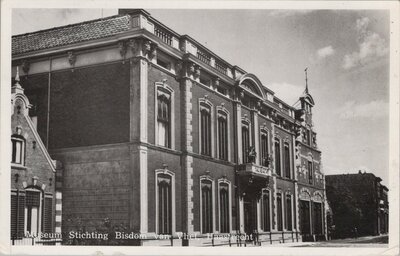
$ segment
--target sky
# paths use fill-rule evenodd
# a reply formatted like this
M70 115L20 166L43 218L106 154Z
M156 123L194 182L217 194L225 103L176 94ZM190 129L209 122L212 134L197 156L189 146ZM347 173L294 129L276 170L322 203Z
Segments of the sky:
M322 152L323 171L327 174L355 173L360 170L374 173L383 179L383 184L388 185L389 123L389 12L384 10L232 10L146 9L152 16L181 35L187 34L233 65L237 65L246 71L255 74L265 86L273 90L277 96L292 105L304 91L305 85L304 69L308 66L308 79L309 91L315 102L313 117L317 138L318 147ZM117 14L117 9L14 9L12 19L12 35L19 34Z

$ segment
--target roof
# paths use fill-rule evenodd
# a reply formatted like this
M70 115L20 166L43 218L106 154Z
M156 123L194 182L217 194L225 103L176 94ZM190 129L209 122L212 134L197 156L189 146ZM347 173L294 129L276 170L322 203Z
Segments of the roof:
M65 26L59 27L18 35L12 36L12 54L18 54L45 49L81 42L90 40L103 38L112 36L116 34L124 32L130 29L130 22L129 15L117 15L109 17L72 24Z

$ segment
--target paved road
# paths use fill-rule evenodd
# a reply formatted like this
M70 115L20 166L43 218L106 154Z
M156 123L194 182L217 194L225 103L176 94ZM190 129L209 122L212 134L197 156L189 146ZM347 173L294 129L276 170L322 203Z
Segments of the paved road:
M388 247L388 235L384 235L380 236L371 236L356 238L338 239L327 241L309 243L299 244L294 245L294 247L379 247L379 248L383 247Z

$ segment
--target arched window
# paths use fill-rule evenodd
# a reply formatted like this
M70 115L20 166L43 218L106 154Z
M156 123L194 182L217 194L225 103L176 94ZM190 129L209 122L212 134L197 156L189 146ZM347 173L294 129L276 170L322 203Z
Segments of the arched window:
M284 145L284 160L285 166L284 164L285 172L285 177L290 179L291 177L291 169L290 162L291 164L290 155L290 148L289 143L285 142Z
M211 107L205 104L200 104L200 150L202 155L212 156L212 135L211 114Z
M21 127L17 127L16 130L16 134L12 135L11 139L12 145L12 163L22 165L26 164L25 163L25 138L21 135L22 133L22 129Z
M260 144L261 152L261 165L268 167L269 163L268 162L269 153L268 142L268 133L264 130L262 130L261 133L261 137L260 141L261 145Z
M287 230L291 231L293 229L292 224L292 215L293 217L292 210L292 196L291 194L287 194L286 197L286 220L285 225Z
M250 126L249 122L245 121L242 121L242 151L243 163L247 163L248 161L248 157L250 146Z
M224 160L228 160L228 117L226 113L222 111L218 111L217 130L218 128L218 158Z
M201 183L201 232L204 233L213 233L213 223L214 219L213 212L213 182L210 180L206 179L202 179L200 183Z
M262 227L263 231L270 231L271 229L271 216L270 197L270 191L268 190L263 190L262 197Z
M280 141L277 137L275 140L274 146L275 154L275 166L276 174L279 176L281 176L281 154Z
M229 233L230 231L230 184L225 182L220 182L219 185L219 217L220 229L220 233Z
M173 204L172 197L172 177L168 174L158 173L156 177L157 177L158 198L157 199L158 213L157 211L158 219L158 230L157 228L159 234L172 234L172 202Z
M156 135L158 145L171 148L171 94L167 91L160 87L159 87L157 91L157 137Z

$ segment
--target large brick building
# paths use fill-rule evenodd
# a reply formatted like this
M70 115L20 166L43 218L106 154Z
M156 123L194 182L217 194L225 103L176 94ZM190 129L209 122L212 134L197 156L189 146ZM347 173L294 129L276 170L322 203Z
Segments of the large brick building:
M63 162L63 227L67 230L75 228L72 220L76 218L83 220L88 230L94 229L102 219L108 218L115 223L121 223L142 234L175 234L179 232L194 234L252 232L284 238L302 234L305 240L325 237L325 201L324 178L312 120L314 101L307 88L294 108L281 100L253 74L227 62L189 36L178 34L155 19L147 11L121 9L118 15L12 37L13 75L18 65L24 70L21 82L34 107L29 114L37 120L38 131L53 158Z
M359 235L361 236L387 234L389 226L389 215L388 188L381 183L381 178L377 177L373 174L359 171L359 173L353 174L326 175L326 189L327 199L332 209L333 221L334 226L332 235L338 237L345 237Z

